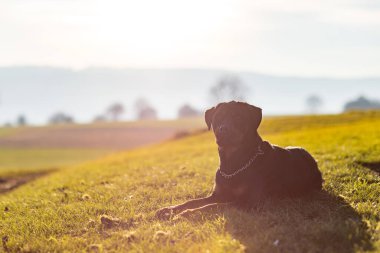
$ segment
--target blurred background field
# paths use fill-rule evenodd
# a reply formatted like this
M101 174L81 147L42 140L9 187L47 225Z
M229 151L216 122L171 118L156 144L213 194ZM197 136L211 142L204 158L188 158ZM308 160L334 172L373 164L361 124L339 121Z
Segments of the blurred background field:
M185 119L173 121L145 121L105 123L96 123L84 125L72 124L53 126L34 126L12 127L0 128L0 177L50 170L54 170L72 165L99 158L118 151L136 148L142 146L165 141L169 139L182 137L203 128L203 118L195 118L193 119Z
M67 124L47 126L0 127L0 177L21 174L27 174L33 172L53 170L100 158L119 151L128 150L187 136L200 131L207 131L203 117L161 121L154 120L127 122L104 122L88 124ZM303 130L312 128L325 127L346 124L353 124L365 121L371 122L380 118L380 112L374 111L361 112L357 111L338 115L282 116L269 116L264 118L260 131L263 134L273 134L279 132L292 131L296 129Z

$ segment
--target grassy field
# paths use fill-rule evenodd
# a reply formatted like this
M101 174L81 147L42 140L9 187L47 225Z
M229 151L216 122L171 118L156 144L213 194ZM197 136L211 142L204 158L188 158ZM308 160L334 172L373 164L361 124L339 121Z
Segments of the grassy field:
M2 239L2 250L10 252L76 252L80 251L107 252L307 252L380 252L380 114L367 113L363 114L356 113L334 116L272 118L264 121L261 131L265 140L281 145L300 145L309 150L317 159L325 180L323 192L315 195L312 199L291 199L268 203L248 213L228 207L216 213L198 213L187 219L182 218L162 221L155 218L154 213L160 207L180 203L188 199L207 195L211 190L218 160L216 147L212 133L205 133L136 150L115 154L106 158L57 171L21 187L0 197L0 235Z
M108 150L92 149L41 149L31 148L27 149L17 148L0 148L0 177L7 177L7 176L24 174L33 172L38 172L42 170L54 170L59 168L66 167L81 163L85 161L92 160L109 154L113 151Z
M155 120L151 120L130 122L108 122L89 124L70 124L43 126L7 127L0 128L0 194L5 184L8 185L8 180L13 180L16 178L25 181L22 177L34 174L39 175L43 172L51 171L78 164L89 160L93 160L121 150L130 149L185 135L198 129L203 127L203 119L199 118L191 118L187 119L159 121Z
M97 149L122 150L134 148L172 138L179 134L190 132L204 127L203 118L191 118L193 119L170 120L163 121L151 120L131 122L108 122L92 124L67 124L35 127L7 128L0 128L0 148L11 148L15 149L19 148L48 149L52 148L59 149L65 148L66 149Z
M21 129L13 128L5 127L7 128L2 127L4 128L0 128L0 137L9 136L13 135L11 134L15 134Z

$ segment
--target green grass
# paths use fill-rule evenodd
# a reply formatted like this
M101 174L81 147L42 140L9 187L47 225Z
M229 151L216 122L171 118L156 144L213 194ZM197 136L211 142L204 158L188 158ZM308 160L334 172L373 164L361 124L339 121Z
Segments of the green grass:
M0 148L0 177L5 177L13 175L25 174L45 170L56 169L70 166L81 163L85 161L92 160L106 155L110 153L110 151L93 149L56 149L18 148Z
M11 135L15 134L23 129L24 128L18 128L4 127L0 127L0 137L10 136Z
M344 125L349 124L353 124L358 122L369 121L380 119L380 111L354 111L338 115L327 115L291 116L269 117L263 119L262 125L260 128L260 132L263 134L269 134L281 132L292 131L295 129L300 130L332 126Z
M180 203L189 199L207 195L211 190L218 161L216 146L210 132L137 150L116 154L106 158L61 170L33 182L0 197L0 234L9 252L80 252L85 250L120 252L329 252L380 252L380 177L376 165L380 160L380 117L357 114L353 119L346 115L336 116L303 117L271 119L264 122L262 132L265 139L280 145L300 145L309 150L317 159L325 179L324 192L308 200L296 199L265 203L261 208L248 212L227 208L216 213L199 213L188 219L161 221L154 217L155 210L163 206ZM108 215L122 220L121 225L109 228L100 222L101 215Z

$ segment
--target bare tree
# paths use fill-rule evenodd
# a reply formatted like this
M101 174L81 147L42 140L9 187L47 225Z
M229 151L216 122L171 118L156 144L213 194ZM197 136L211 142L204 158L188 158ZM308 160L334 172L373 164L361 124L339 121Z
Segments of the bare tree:
M316 95L310 95L306 100L306 105L307 107L309 112L313 114L317 113L319 111L323 104L323 100L318 96Z
M100 114L100 115L95 116L93 120L94 123L98 123L105 122L107 121L107 117L104 115Z
M134 106L136 113L138 119L143 120L152 120L157 119L157 112L151 104L144 98L140 98L138 99L137 99Z
M125 111L124 106L120 103L114 103L107 109L107 113L106 113L112 121L119 121L121 117L124 113Z
M217 82L215 86L211 87L210 92L211 99L213 103L219 103L221 102L233 100L242 101L246 100L246 95L248 91L248 87L245 85L243 83L238 76L232 75L228 75L223 77Z
M27 121L25 116L23 115L19 115L17 119L17 125L20 126L25 126L27 125Z
M198 110L194 108L190 105L189 104L185 104L179 108L178 113L178 118L180 118L195 117L201 115L201 112Z

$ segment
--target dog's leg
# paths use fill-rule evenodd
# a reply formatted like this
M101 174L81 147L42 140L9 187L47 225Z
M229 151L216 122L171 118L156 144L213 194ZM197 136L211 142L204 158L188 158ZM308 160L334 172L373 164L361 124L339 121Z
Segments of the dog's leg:
M183 212L185 210L190 209L194 209L212 204L225 202L214 194L204 198L202 198L191 200L179 205L166 207L161 209L156 212L156 216L160 218L163 218L170 217L175 214Z
M184 217L188 217L192 214L198 211L201 212L206 212L206 211L210 212L214 212L218 211L225 206L232 203L233 202L229 202L225 203L215 203L206 205L198 208L184 210L176 216Z

